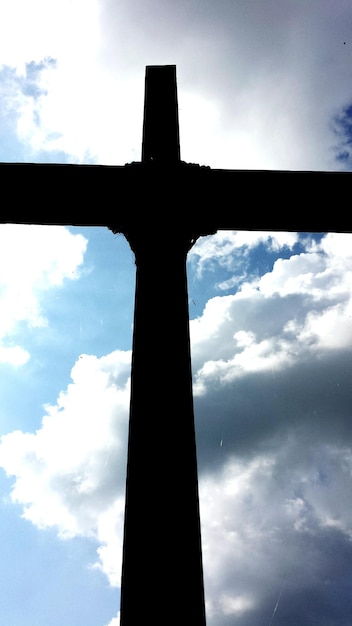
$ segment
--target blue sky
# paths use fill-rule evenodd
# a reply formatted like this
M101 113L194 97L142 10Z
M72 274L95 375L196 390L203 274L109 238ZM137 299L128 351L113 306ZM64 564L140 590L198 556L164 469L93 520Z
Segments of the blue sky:
M352 321L352 248L351 235L241 232L231 231L200 239L188 255L190 320L208 626L350 625L352 610L350 595L352 522L350 500L352 469L351 409ZM351 170L351 105L352 10L349 2L312 1L180 2L87 0L15 1L0 6L0 160L19 161L123 164L140 158L145 64L177 64L180 113L181 158L215 167ZM101 228L39 227L0 226L0 546L0 622L14 626L118 626L118 615L135 269L133 256L124 238ZM233 190L234 212L249 209ZM173 315L163 309L162 284L158 315ZM125 203L117 196L116 210L125 210Z

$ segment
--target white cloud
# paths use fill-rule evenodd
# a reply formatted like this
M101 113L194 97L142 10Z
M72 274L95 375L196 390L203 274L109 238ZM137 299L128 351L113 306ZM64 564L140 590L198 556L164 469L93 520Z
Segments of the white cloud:
M81 355L71 372L72 380L66 391L60 394L54 406L46 406L41 427L34 434L15 431L1 437L0 464L9 476L14 476L15 480L10 499L23 507L23 516L40 528L54 527L62 538L81 536L91 537L99 544L97 566L104 572L112 585L119 585L121 569L126 454L127 450L127 421L129 401L130 352L117 351L99 359L95 356Z
M21 323L33 328L43 326L47 324L41 303L48 291L52 288L61 286L65 280L74 280L78 278L88 241L80 234L73 235L67 228L59 226L30 226L15 224L2 224L0 228L0 302L1 306L0 339L2 343L0 355L1 361L19 365L24 364L29 358L28 351L23 347L11 344Z
M54 1L49 4L40 0L29 4L23 0L15 0L9 5L2 4L0 10L0 56L2 65L14 70L19 81L15 86L13 80L8 86L9 93L2 93L9 107L16 111L18 136L25 146L33 151L33 158L42 151L61 151L73 162L89 162L97 160L102 163L122 164L127 161L140 159L140 155L143 103L143 62L140 67L138 81L131 73L122 76L115 67L113 71L102 57L105 48L109 47L101 25L101 3L97 0L65 0L61 2ZM24 92L23 88L28 78L28 66L31 62L42 66L35 78L36 96Z
M99 546L97 550L98 560L92 567L103 572L108 579L110 584L115 587L121 587L121 582L122 560L123 538L124 517L125 501L122 495L103 513L99 517L97 528L97 539Z
M352 527L352 517L345 503L351 474L350 453L347 461L344 449L317 447L305 448L305 461L297 453L297 447L303 443L299 438L285 444L270 455L257 456L255 460L241 461L232 460L224 466L220 474L203 478L200 483L203 552L208 613L211 623L221 623L221 618L231 614L235 624L262 623L261 619L253 615L253 611L261 606L265 596L273 598L273 609L283 583L294 590L314 587L326 577L329 566L329 547L326 553L323 545L317 546L316 541L319 535L323 538L330 529L337 530L348 546ZM326 477L318 477L319 462L326 468ZM248 612L248 621L242 621Z
M137 79L134 75L126 77L110 75L105 68L99 65L96 58L74 58L60 59L55 66L51 66L41 72L38 83L42 93L35 101L29 98L23 99L18 126L19 137L26 144L30 145L34 152L42 150L65 152L71 162L98 162L102 164L123 164L128 161L140 160L143 106L143 71ZM87 48L87 56L93 52Z
M213 268L216 263L230 270L235 270L239 257L247 256L250 250L262 244L269 250L278 251L284 248L291 250L298 240L298 234L293 232L247 231L226 231L220 230L211 236L201 237L191 249L188 255L190 261L197 264L197 271L200 276L205 269Z
M107 626L120 626L120 612L118 612L117 616L111 620Z
M309 353L326 348L341 348L350 346L352 341L352 295L350 287L352 283L352 272L350 258L350 235L328 234L317 245L311 245L308 240L306 252L276 261L271 271L242 285L234 295L214 298L208 301L201 316L191 321L192 355L195 378L195 394L205 394L208 385L217 381L222 384L226 384L247 373L265 371L277 371L297 362ZM223 253L221 246L219 253L216 244L209 246L206 259L216 264ZM237 245L235 237L231 244L236 257ZM259 242L261 235L257 240L252 233L251 240ZM250 249L247 243L244 254ZM229 241L226 233L224 240Z
M245 612L251 610L255 604L251 596L242 595L236 596L223 595L220 599L222 610L225 615L240 615Z
M19 71L23 71L25 63L32 61L39 61L48 56L69 58L75 47L75 58L94 50L96 45L99 13L99 3L95 0L52 0L49 5L45 0L34 0L29 4L23 0L14 0L9 4L2 3L0 9L0 56L2 64L16 66Z

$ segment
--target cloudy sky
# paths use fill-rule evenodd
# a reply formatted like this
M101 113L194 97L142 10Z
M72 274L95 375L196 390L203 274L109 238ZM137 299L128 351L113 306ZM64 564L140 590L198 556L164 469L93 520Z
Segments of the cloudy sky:
M207 617L208 626L350 626L352 613L352 512L351 501L352 465L352 238L351 234L222 232L199 240L188 256L188 278ZM235 0L162 2L155 0L14 0L0 3L0 161L122 164L140 159L145 65L177 64L180 116L181 158L215 167L279 169L352 170L352 6L346 0ZM118 619L135 267L133 256L124 238L103 229L2 225L0 229L0 622L14 626L118 626ZM172 311L164 311L161 297L157 313L172 319Z

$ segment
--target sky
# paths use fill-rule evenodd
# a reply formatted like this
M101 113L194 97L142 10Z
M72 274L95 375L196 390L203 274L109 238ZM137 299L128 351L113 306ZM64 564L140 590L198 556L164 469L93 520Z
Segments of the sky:
M224 231L197 240L188 257L189 308L207 621L208 626L351 626L352 544L351 486L352 476L352 238L348 233L273 233ZM177 64L181 159L214 167L352 171L352 6L348 1L254 0L181 1L139 0L14 0L0 3L0 161L121 164L140 159L145 65ZM41 226L0 225L0 621L7 626L118 626L135 271L134 258L124 237L102 228ZM172 333L172 311L164 311L161 296L156 314L169 317ZM234 211L243 209L234 189ZM116 210L125 210L123 199L117 198Z

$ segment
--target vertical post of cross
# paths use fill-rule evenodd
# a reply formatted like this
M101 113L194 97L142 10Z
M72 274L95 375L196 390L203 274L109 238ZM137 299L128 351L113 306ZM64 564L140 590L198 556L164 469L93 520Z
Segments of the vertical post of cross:
M121 597L121 626L135 626L147 622L156 626L176 626L189 621L194 626L205 626L205 612L196 451L192 388L186 265L187 253L195 240L195 234L173 209L172 203L175 199L175 182L172 173L180 157L175 66L147 68L146 75L145 110L142 158L149 177L143 209L123 232L135 254L136 270L136 284L131 381L131 390Z

